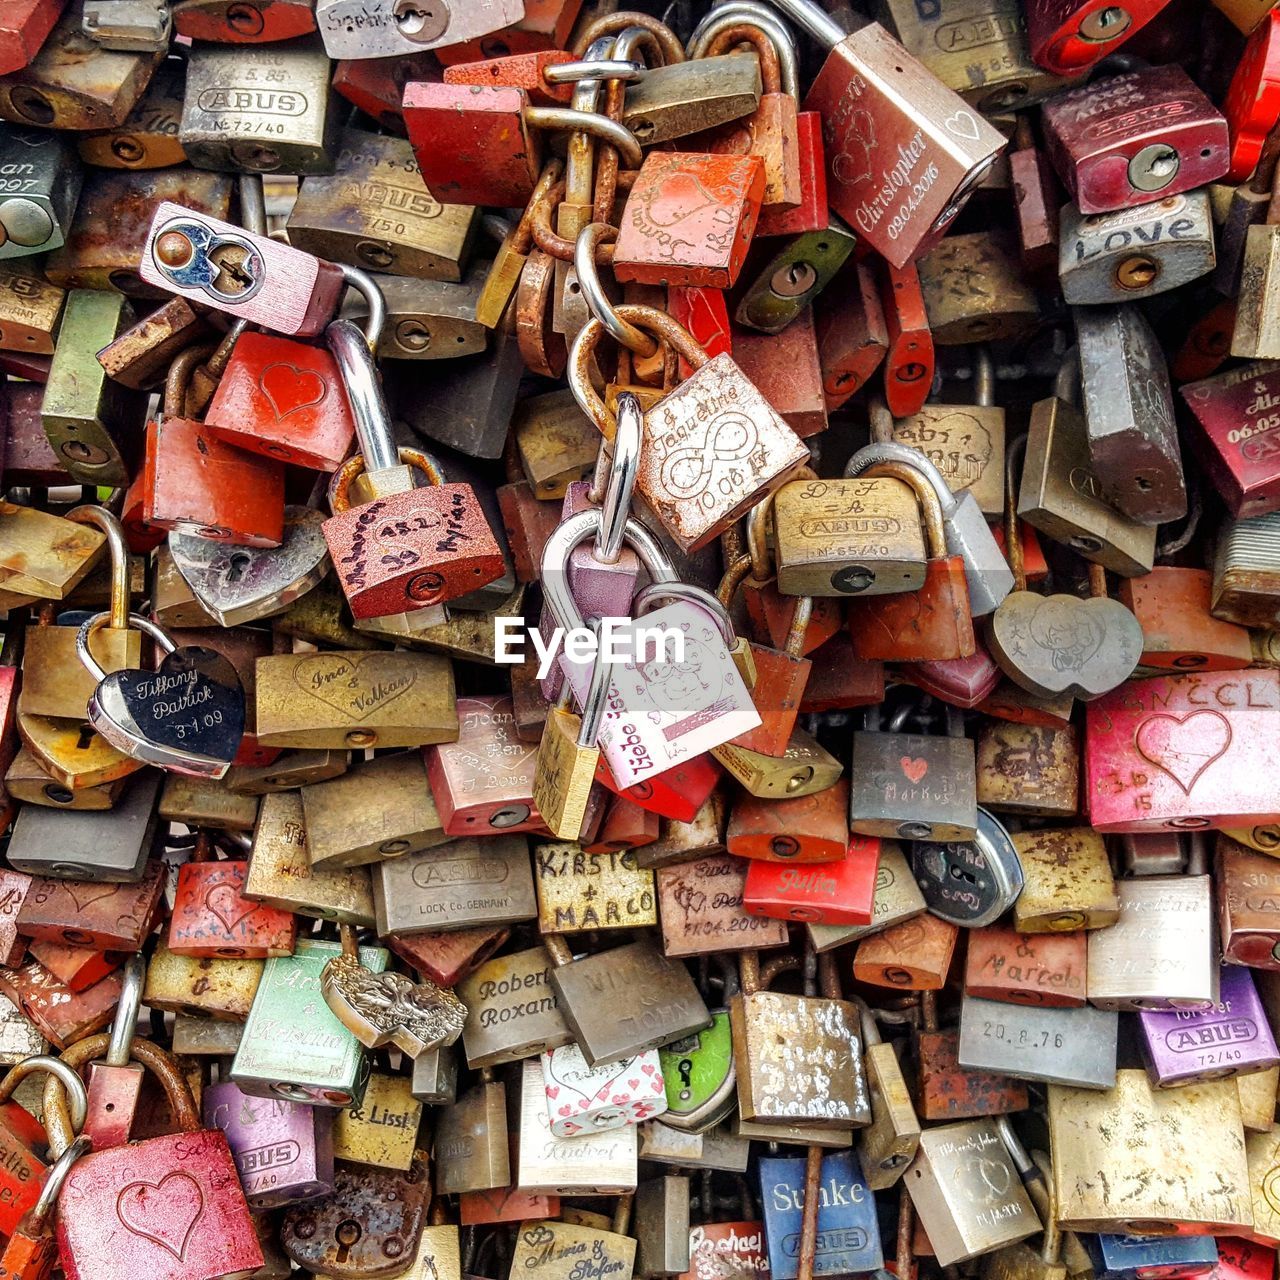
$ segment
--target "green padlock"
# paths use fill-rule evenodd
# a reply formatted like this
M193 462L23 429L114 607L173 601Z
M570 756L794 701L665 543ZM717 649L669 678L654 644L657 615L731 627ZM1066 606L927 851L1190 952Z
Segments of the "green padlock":
M700 1133L712 1128L729 1114L736 1102L736 1079L728 1010L714 1011L711 1027L668 1044L659 1050L661 1069L666 1088L668 1111L660 1117L665 1125L685 1132Z

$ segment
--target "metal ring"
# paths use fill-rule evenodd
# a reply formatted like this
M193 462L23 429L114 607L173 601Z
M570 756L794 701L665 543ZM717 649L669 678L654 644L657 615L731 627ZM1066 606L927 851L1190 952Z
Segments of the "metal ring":
M563 130L586 133L613 146L626 168L639 169L643 162L643 153L640 143L626 126L605 116L572 108L529 106L524 108L523 115L527 125L549 130Z
M59 1058L50 1055L42 1054L28 1057L17 1062L4 1077L5 1092L10 1097L17 1084L34 1072L41 1072L56 1078L66 1091L67 1105L73 1130L78 1133L86 1123L88 1109L87 1092L84 1082L73 1067Z
M82 664L99 683L106 678L106 674L89 650L89 642L92 635L109 622L110 612L99 612L84 622L78 630L76 638L76 653ZM129 627L142 631L153 639L161 648L166 655L173 652L176 647L167 634L156 624L146 617L130 613L128 617Z
M382 337L386 319L386 303L381 289L371 275L360 269L344 264L338 264L347 285L357 290L368 302L369 310L363 329L370 352L376 353Z
M558 85L591 80L601 81L614 80L636 84L648 74L648 68L640 62L615 58L599 58L570 61L549 66L543 69L543 77L548 84Z
M571 107L576 111L595 112L599 104L599 99L603 86L601 80L592 78L578 81L571 99ZM590 44L585 53L583 60L593 62L602 62L611 54L613 47L613 37L604 36L597 39Z
M146 968L145 960L140 953L132 953L124 965L122 989L110 1034L111 1038L104 1063L113 1067L123 1067L129 1063L132 1045L137 1033L137 1021L142 1004L142 997Z
M658 343L634 325L619 316L605 293L595 261L596 248L602 243L617 240L617 229L604 223L593 222L582 228L575 242L573 263L583 297L591 314L597 318L616 341L642 357L650 357L658 351Z
M737 636L727 611L713 593L695 585L683 582L665 583L658 582L648 585L637 594L633 602L633 613L637 619L646 612L649 602L658 599L675 599L690 602L708 611L713 617L727 648L731 648L736 644Z
M616 412L617 427L613 443L613 453L601 503L601 526L595 538L594 557L604 564L618 564L623 548L641 452L643 419L638 399L630 392L622 392L618 397ZM601 455L604 455L605 441L601 442Z

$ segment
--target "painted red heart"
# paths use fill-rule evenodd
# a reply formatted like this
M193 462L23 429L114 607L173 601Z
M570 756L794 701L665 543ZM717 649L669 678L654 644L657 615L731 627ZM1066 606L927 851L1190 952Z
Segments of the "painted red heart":
M914 784L918 784L924 777L928 770L928 761L922 757L912 758L903 755L900 759L900 765L905 776Z
M118 1193L116 1205L118 1219L128 1231L161 1247L181 1261L194 1229L204 1210L203 1192L198 1181L191 1175L181 1170L168 1173L159 1183L140 1181L128 1184Z
M260 389L280 421L292 414L317 406L323 402L329 393L328 385L318 372L286 363L275 363L265 367L259 379Z
M656 1069L653 1063L645 1063L641 1065L641 1071L647 1075L652 1075Z
M224 883L210 887L205 896L205 902L211 912L222 924L228 934L232 933L236 926L252 914L256 908L254 904L246 902L232 884Z
M560 1091L558 1086L547 1086L545 1089L546 1096L550 1099L554 1100L558 1095Z
M573 1109L570 1104L563 1104L558 1110L558 1114L565 1116L572 1114Z
M640 1085L639 1079L629 1079L627 1082L629 1088L633 1090L633 1091L638 1089Z
M653 1081L653 1093L660 1094L665 1092L665 1085L663 1080L659 1077Z
M1210 766L1227 754L1232 741L1232 728L1226 717L1218 711L1205 709L1180 717L1161 712L1149 716L1138 726L1134 741L1139 753L1153 765L1175 781L1185 794L1189 795L1199 779Z

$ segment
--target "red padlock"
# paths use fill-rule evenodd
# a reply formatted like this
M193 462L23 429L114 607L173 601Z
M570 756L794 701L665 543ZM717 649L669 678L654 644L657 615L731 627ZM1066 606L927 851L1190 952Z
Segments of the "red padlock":
M224 43L262 43L282 41L306 35L316 30L313 0L180 0L173 12L174 29L181 35L197 40Z
M9 0L0 16L0 74L9 74L23 69L32 62L59 18L68 0Z
M888 341L888 347L884 367L884 397L893 417L904 417L921 411L932 386L935 362L934 344L917 269L911 262L899 269L886 263L882 264L880 294Z
M1027 32L1031 54L1037 64L1058 75L1069 76L1082 73L1112 52L1160 13L1170 0L1126 0L1122 7L1113 0L1027 0L1026 9Z
M863 926L871 924L878 869L880 841L877 837L852 835L845 857L839 861L800 866L754 859L749 862L743 896L743 907L748 913L786 920L830 925Z
M1253 173L1261 154L1265 138L1280 117L1280 13L1272 10L1250 37L1232 79L1223 107L1230 133L1231 153L1227 178L1233 182L1243 182Z
M336 64L331 87L365 114L396 136L405 137L407 132L402 113L404 92L407 84L414 81L440 82L441 68L433 50L393 57L339 60Z
M570 104L576 86L571 82L556 83L548 80L544 74L546 68L574 60L571 54L563 50L541 50L495 57L486 60L453 64L444 69L443 83L450 85L480 85L519 89L528 94L530 101L545 105Z
M206 415L206 430L218 439L252 453L266 455L280 461L327 472L335 471L349 455L356 429L333 355L327 349L266 333L246 332L239 337Z

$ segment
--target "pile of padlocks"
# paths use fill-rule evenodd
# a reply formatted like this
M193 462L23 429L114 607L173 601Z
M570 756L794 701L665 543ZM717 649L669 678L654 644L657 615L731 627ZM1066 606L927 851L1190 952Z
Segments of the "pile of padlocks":
M1280 1195L1280 14L1264 0L682 0L24 0L20 0L0 5L0 1280L660 1280L809 1280L865 1273L992 1280L1276 1280Z

